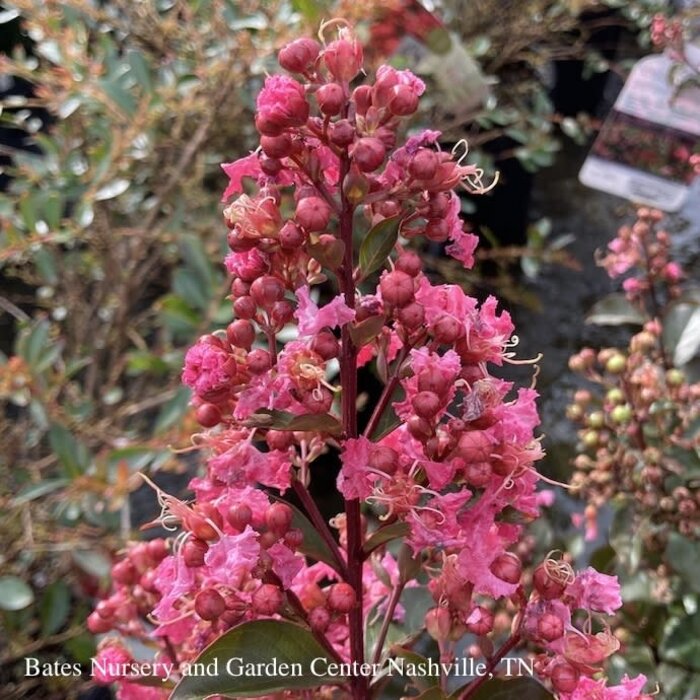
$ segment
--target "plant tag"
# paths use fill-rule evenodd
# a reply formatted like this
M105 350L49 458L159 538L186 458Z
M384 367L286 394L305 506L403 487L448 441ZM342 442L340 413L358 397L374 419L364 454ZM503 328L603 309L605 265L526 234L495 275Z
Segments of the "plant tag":
M649 205L670 212L678 211L686 201L694 175L692 166L688 162L690 155L700 152L700 86L677 88L691 73L688 67L675 67L673 60L664 54L642 58L634 67L603 126L579 174L580 181L587 186L617 195L637 203ZM688 53L693 62L700 63L700 50L688 46Z

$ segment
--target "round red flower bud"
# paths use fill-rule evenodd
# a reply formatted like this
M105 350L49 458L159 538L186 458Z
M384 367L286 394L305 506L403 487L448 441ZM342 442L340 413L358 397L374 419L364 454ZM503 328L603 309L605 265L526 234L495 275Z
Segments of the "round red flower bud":
M483 606L476 606L470 613L465 621L466 628L472 633L481 636L488 634L493 630L494 616L492 612Z
M252 323L248 320L238 319L227 326L226 332L228 340L233 346L246 349L250 349L255 339L255 330Z
M248 295L250 290L250 284L242 279L238 277L232 280L231 289L231 293L233 297L238 298L243 297ZM253 279L259 275L256 274Z
M430 391L421 391L412 398L412 406L417 415L423 418L432 419L438 412L440 410L441 404L440 398L434 393Z
M245 295L247 296L242 296L235 300L233 304L233 309L236 316L241 319L250 320L254 318L257 310L257 305L251 296Z
M357 114L364 116L372 103L372 88L368 85L360 85L353 91L351 100L355 103Z
M269 430L266 435L265 439L270 449L277 450L286 450L294 444L294 434L290 431Z
M411 416L406 423L408 430L413 437L422 442L427 440L433 436L433 430L431 427L429 422L423 418L418 416Z
M428 220L426 227L425 234L428 239L435 242L443 242L449 239L450 229L448 222L444 219L437 218Z
M280 328L292 320L294 312L294 306L289 300L283 300L275 303L273 306L270 313L271 320Z
M311 345L311 349L320 356L323 360L329 360L338 356L339 352L339 344L337 339L331 331L321 330L313 339Z
M112 577L114 581L126 585L131 585L137 580L138 574L134 565L129 559L124 559L115 564L112 569Z
M287 546L294 550L301 546L304 541L304 534L302 530L298 528L291 528L284 536L284 540Z
M395 269L405 273L413 277L417 276L422 271L422 262L418 254L412 251L405 251L399 255L395 263Z
M283 503L273 503L268 508L265 514L265 522L270 531L279 536L283 536L290 528L293 517L293 512L289 506Z
M562 637L564 633L564 624L561 618L551 613L546 613L537 621L537 633L540 638L548 642L554 641Z
M578 684L580 673L575 667L565 662L557 663L552 669L550 677L553 686L556 691L560 693L572 693L576 688Z
M316 98L321 112L327 116L335 116L340 113L346 100L344 90L338 83L327 83L319 88L316 92Z
M226 610L226 605L223 597L213 588L201 590L197 595L194 602L194 610L201 619L209 621L213 621L219 618Z
M408 116L414 113L418 107L419 102L419 98L415 91L407 85L400 84L393 88L393 96L390 100L388 106L390 111L397 116Z
M266 156L261 156L259 160L260 162L261 170L266 174L270 176L274 176L278 174L282 169L282 164L280 160L275 158L271 158Z
M407 305L414 300L414 286L413 279L405 273L397 270L383 274L380 281L380 289L383 300L387 303L397 307L402 307Z
M322 633L326 631L330 623L330 614L326 608L322 606L317 606L308 613L308 621L312 630Z
M303 73L310 69L318 56L321 48L318 42L310 38L301 38L291 42L282 48L278 55L278 62L283 69L294 73Z
M253 608L257 613L265 615L272 615L278 612L282 605L284 598L283 594L278 586L271 584L264 584L252 595L252 604Z
M399 309L397 315L398 319L404 327L410 330L414 330L423 325L425 318L425 310L422 304L414 302Z
M278 235L278 239L281 247L285 250L295 250L301 247L304 243L306 239L305 233L292 221L288 221L282 227Z
M533 585L541 597L545 600L552 600L561 597L566 589L566 585L552 577L545 564L541 564L535 570L533 576Z
M314 196L302 198L297 204L295 218L298 224L304 228L307 232L318 232L323 230L327 227L330 220L331 212L330 206L324 199Z
M258 305L266 309L271 307L274 303L283 299L285 291L283 283L277 278L269 275L265 275L254 280L251 285L250 291L250 295Z
M429 635L436 641L444 641L448 639L452 626L452 621L450 613L448 609L443 607L429 609L425 616L425 628Z
M196 538L188 538L182 548L183 559L187 567L192 568L197 568L203 566L205 562L205 556L209 548L208 544L204 541Z
M230 507L227 513L226 518L231 527L241 532L252 522L252 510L246 503L236 503Z
M399 458L397 452L393 449L387 446L378 445L373 447L369 455L369 465L375 469L390 475L395 473L399 465Z
M415 154L408 164L408 171L411 176L419 180L430 180L435 176L439 163L439 158L436 152L430 149L424 148L420 148Z
M290 134L281 134L278 136L261 136L260 140L260 144L264 154L270 158L279 159L286 157L292 154L294 150L294 143Z
M489 567L492 574L497 578L509 584L517 584L520 580L522 573L522 564L519 558L514 554L510 552L505 552L495 558Z
M205 403L197 407L195 415L197 422L202 426L206 428L212 428L220 423L222 417L219 409L216 405L209 403Z
M100 634L105 633L111 630L112 626L111 622L108 621L103 618L96 612L92 612L87 619L87 629L93 634Z
M348 583L338 583L333 585L328 589L327 603L330 610L343 614L350 612L356 603L356 595L354 589Z
M332 143L342 148L346 147L354 141L356 133L356 129L348 119L342 119L329 126L329 138Z
M490 439L483 431L471 430L460 435L457 451L467 464L476 463L490 462L493 447Z
M299 399L308 412L314 414L326 413L331 409L334 397L332 393L325 387L321 387L313 391L305 393Z
M477 487L482 487L488 484L491 478L492 472L490 464L486 462L479 462L475 463L468 463L464 470L465 480L471 485Z
M114 615L116 609L116 605L111 599L107 599L98 602L96 606L95 611L102 619L106 620L110 620Z
M267 350L258 348L249 352L246 358L248 370L252 373L258 375L263 373L270 369L272 362L270 354Z
M418 387L419 391L431 391L443 397L447 392L450 386L450 382L439 369L435 367L431 367L421 371L418 375Z
M350 40L341 38L328 44L323 53L323 60L328 70L334 79L341 82L349 82L357 75L362 67L363 59L363 53L361 44L355 39Z
M454 343L464 334L464 326L452 316L444 314L434 323L431 329L433 335L436 340L443 344L450 345Z
M245 237L240 235L239 231L235 230L230 230L227 235L227 243L230 249L234 252L244 252L250 250L258 244L255 239Z
M385 146L380 139L373 137L363 137L358 140L351 149L351 155L354 162L361 171L366 172L371 172L377 169L385 161L386 150Z

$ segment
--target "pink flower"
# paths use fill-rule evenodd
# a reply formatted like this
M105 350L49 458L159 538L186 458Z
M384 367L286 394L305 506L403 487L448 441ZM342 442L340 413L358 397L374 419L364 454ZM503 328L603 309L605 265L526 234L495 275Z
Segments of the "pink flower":
M596 681L585 676L580 678L577 688L570 694L561 695L566 700L647 700L651 697L642 692L647 680L645 676L641 674L634 679L630 679L626 674L622 680L621 685L606 688L605 680Z
M117 700L166 700L169 696L171 691L148 686L136 683L124 682L119 682L117 688Z
M377 476L369 471L369 454L372 444L367 438L362 436L355 439L349 439L344 442L341 454L342 467L337 479L337 488L347 500L358 498L363 499L372 493L373 484Z
M129 664L133 661L133 657L129 651L125 648L119 640L111 639L99 649L93 665L93 676L96 681L103 684L108 684L126 676L121 670L124 664Z
M228 388L233 374L235 374L235 362L231 372L231 356L223 347L205 340L201 340L191 347L186 354L182 378L183 383L190 387L200 397L211 400L212 396L224 391Z
M205 563L207 567L209 581L227 585L232 585L232 580L242 580L258 563L260 552L260 545L258 541L258 534L248 525L242 533L234 535L226 535L210 546L205 556Z
M286 546L279 542L277 542L266 550L272 559L272 568L274 572L280 579L284 588L289 590L298 573L304 568L304 562L303 558L295 554Z
M342 296L337 296L331 301L320 308L310 299L310 287L306 285L296 289L298 305L294 315L298 322L299 337L313 336L325 327L341 327L354 319L355 311L347 306Z
M251 282L268 272L270 267L270 263L266 254L262 252L257 248L253 248L249 250L241 252L232 252L227 255L224 261L225 266L229 274L235 277L240 277L243 281Z
M265 85L258 95L256 105L257 109L256 120L256 126L261 133L266 135L275 136L290 127L302 126L307 120L309 113L309 105L305 97L304 87L295 80L289 77L280 75L274 75L266 78Z
M432 324L445 314L464 324L474 316L477 304L476 300L466 295L458 285L432 285L425 276L420 276L419 285L415 295L416 301L424 306L426 322Z
M595 612L601 612L612 614L623 605L620 595L620 586L617 576L611 576L599 573L589 566L585 571L579 573L574 582L567 587L567 595L573 598L575 607Z
M222 202L226 202L233 194L241 194L243 190L242 182L244 177L250 177L258 180L262 175L258 155L254 153L230 163L224 163L221 166L225 173L229 178L229 182L222 196Z

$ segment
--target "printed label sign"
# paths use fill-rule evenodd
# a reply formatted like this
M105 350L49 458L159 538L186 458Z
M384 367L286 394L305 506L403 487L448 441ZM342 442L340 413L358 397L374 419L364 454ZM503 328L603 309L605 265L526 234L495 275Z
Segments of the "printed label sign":
M673 62L667 55L645 57L635 65L609 116L606 120L579 174L580 181L585 185L670 212L678 211L686 201L694 173L688 161L691 154L700 152L700 88L689 88L674 97L674 87L668 79ZM691 55L700 58L700 50Z

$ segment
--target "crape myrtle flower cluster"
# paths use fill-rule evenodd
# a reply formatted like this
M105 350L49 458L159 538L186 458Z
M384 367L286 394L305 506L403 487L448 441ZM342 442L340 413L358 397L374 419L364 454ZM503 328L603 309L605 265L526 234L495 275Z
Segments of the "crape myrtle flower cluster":
M458 286L434 284L423 271L420 257L406 247L415 237L443 243L448 254L470 267L477 238L463 228L456 186L483 193L482 171L438 145L439 132L422 130L401 141L400 126L416 109L425 85L409 71L382 65L372 82L357 85L364 59L361 45L344 22L333 21L338 36L327 43L302 38L281 49L278 62L290 75L269 76L258 96L256 120L260 149L223 167L230 180L224 196L234 319L225 330L201 337L186 355L182 381L192 389L196 416L204 431L193 437L196 447L209 450L205 474L190 483L195 499L188 504L159 491L163 525L180 530L175 539L135 545L114 568L114 589L88 619L93 632L114 632L159 644L159 657L177 664L194 659L207 645L234 626L262 618L295 620L311 631L333 658L358 662L384 659L388 623L402 621L401 591L426 575L435 604L424 620L428 633L438 641L443 661L454 656L457 642L467 634L486 649L497 608L508 600L516 613L508 642L485 654L492 670L515 645L531 642L538 648L537 673L562 698L643 698L643 676L607 690L599 670L618 645L604 622L621 604L617 580L588 569L577 574L564 560L550 555L536 570L526 591L517 547L524 529L505 514L519 512L519 523L539 516L542 499L535 464L544 454L534 432L537 425L536 392L497 378L490 370L513 360L513 323L492 297L480 304ZM325 453L340 460L337 488L345 500L345 511L327 523L308 492L312 463ZM333 555L331 563L311 560L304 552L304 536L283 496L292 490ZM385 384L360 433L357 420L358 368L372 364ZM397 559L383 542L371 551L365 546L373 528L398 527L406 541ZM118 680L120 699L162 697L168 693L150 687L134 694L134 681ZM368 679L358 676L336 691L341 697L370 698ZM384 620L374 649L364 649L364 627L370 615ZM99 653L121 657L128 652L122 643L107 637ZM324 304L317 301L320 284L335 290ZM467 698L486 680L484 676L464 691ZM386 414L393 411L398 419L387 429ZM358 255L355 233L365 236Z
M675 530L690 538L700 537L700 491L695 480L686 476L682 455L692 455L700 446L700 437L693 428L700 417L700 383L689 382L683 371L674 366L663 343L663 312L669 302L680 297L684 271L671 257L669 233L664 229L661 212L640 207L635 224L622 226L599 262L613 279L624 276L622 284L626 297L646 321L641 330L631 337L628 348L584 349L570 359L570 367L592 381L591 389L579 389L568 409L568 416L580 424L581 452L576 458L572 485L581 492L588 504L585 518L589 538L595 538L598 508L619 494L627 494L655 527L649 529L646 544L652 551L663 551L668 533Z

